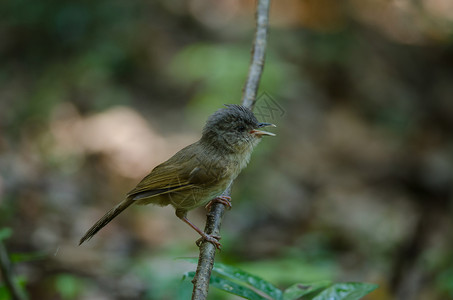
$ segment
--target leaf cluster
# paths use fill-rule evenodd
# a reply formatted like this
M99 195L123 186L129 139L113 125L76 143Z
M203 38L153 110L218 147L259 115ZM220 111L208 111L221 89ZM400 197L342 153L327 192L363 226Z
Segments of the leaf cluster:
M284 290L279 289L272 284L257 276L235 267L217 262L214 266L210 281L210 285L229 293L251 300L295 300L299 299L306 300L356 300L360 299L374 290L379 286L375 284L356 282L334 283L330 281L323 281L312 283L296 283ZM184 275L183 280L192 280L196 272L189 272Z

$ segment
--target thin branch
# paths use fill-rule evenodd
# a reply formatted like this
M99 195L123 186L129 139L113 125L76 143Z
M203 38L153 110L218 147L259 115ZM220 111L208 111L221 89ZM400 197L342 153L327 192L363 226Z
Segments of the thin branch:
M270 0L258 0L256 12L256 29L252 52L251 62L247 79L243 91L243 95L241 104L253 110L256 100L256 96L264 66L267 38L269 19L269 12ZM194 287L192 295L192 300L203 300L207 299L209 283L216 253L216 248L212 243L204 241L200 247L200 254L197 268L195 276L193 280ZM225 206L221 203L215 202L211 207L210 211L207 216L205 231L208 234L215 234L219 236L221 224L225 210ZM230 196L231 186L222 194L225 196Z
M3 280L13 300L26 300L27 296L23 292L17 284L13 277L14 277L11 270L11 265L7 251L2 241L0 241L0 269Z
M256 29L254 42L252 50L251 62L247 79L243 91L243 95L241 104L253 110L256 101L256 97L260 81L264 66L267 41L269 18L269 14L270 0L259 0L257 5L256 16Z

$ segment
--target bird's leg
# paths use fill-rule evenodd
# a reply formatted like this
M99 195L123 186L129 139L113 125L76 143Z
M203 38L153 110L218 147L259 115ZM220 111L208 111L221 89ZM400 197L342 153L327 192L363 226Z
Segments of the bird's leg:
M226 206L227 209L231 209L232 208L231 197L227 196L218 196L210 201L205 207L208 210L208 212L213 204L213 203L218 202Z
M201 247L200 246L202 241L205 240L213 244L216 248L220 250L221 248L221 244L219 241L221 237L218 235L210 235L206 233L200 229L190 221L188 219L186 216L187 212L183 211L181 211L177 209L176 212L176 216L191 227L192 228L198 233L202 236L202 238L196 241L197 246Z

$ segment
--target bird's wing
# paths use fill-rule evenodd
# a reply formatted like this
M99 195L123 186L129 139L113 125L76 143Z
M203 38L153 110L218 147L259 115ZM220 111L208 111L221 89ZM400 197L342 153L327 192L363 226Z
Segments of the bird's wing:
M171 191L177 191L183 189L188 188L193 185L188 179L190 179L184 174L178 174L177 169L159 165L148 175L132 190L126 196L137 196L146 193L147 197L151 196L155 196L167 193Z
M126 195L134 199L138 199L161 195L171 192L181 191L197 187L201 187L212 184L224 177L225 173L223 169L212 163L205 163L206 159L202 159L197 155L188 155L184 154L185 157L181 157L181 151L167 161L153 169L151 173L147 176L131 191Z

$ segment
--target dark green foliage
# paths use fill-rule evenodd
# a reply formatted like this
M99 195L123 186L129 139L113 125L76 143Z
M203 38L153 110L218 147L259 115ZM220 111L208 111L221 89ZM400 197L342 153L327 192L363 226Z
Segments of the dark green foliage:
M299 299L306 300L356 300L360 299L374 290L378 287L376 284L354 282L342 283L334 283L327 281L311 283L297 283L282 291L270 283L257 276L244 271L235 267L219 263L214 264L210 285L232 294L251 300L264 300L268 299L277 300L295 300ZM192 280L196 272L189 272L184 275L184 280Z

